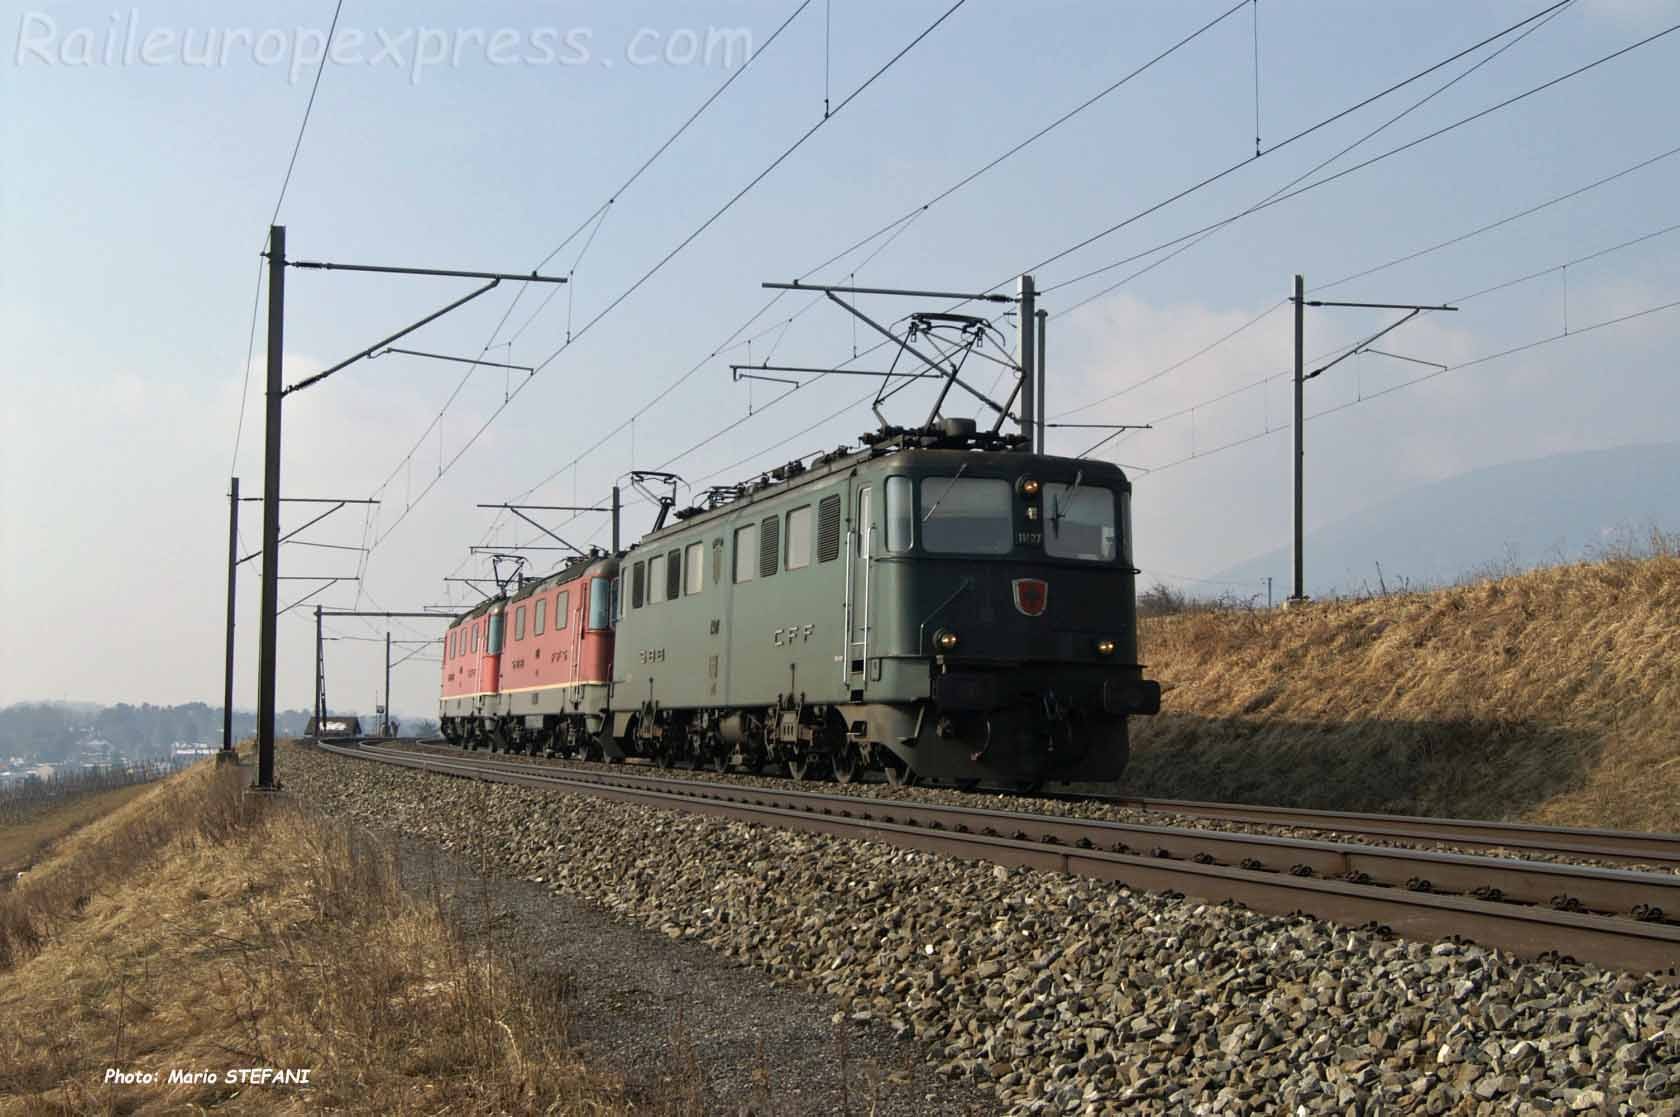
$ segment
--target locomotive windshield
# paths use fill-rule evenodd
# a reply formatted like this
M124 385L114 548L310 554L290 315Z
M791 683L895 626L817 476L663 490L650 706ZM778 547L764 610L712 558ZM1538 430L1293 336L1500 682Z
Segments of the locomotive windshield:
M1047 483L1044 487L1045 518L1044 545L1046 555L1092 561L1113 562L1117 551L1117 526L1114 494L1111 490L1094 486Z
M1013 549L1013 489L1007 480L965 477L925 477L920 484L920 498L923 547L930 552L977 554L1009 554Z
M592 577L589 583L587 627L593 630L606 629L609 625L611 615L608 579L601 577Z

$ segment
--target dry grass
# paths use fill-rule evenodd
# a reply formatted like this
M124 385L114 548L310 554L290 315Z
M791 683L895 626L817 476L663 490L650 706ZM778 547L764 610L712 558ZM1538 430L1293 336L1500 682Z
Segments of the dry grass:
M1488 817L1522 816L1561 824L1680 830L1680 562L1669 541L1655 540L1651 557L1622 553L1594 562L1527 571L1438 590L1314 604L1299 610L1200 612L1151 619L1142 625L1143 656L1166 689L1162 717L1137 720L1129 785L1144 793Z
M446 917L441 900L403 890L391 850L337 830L291 803L243 795L250 768L203 764L155 786L81 829L0 899L0 1083L0 1113L164 1113L212 1107L235 1112L522 1113L609 1113L623 1109L617 1087L580 1066L565 1036L563 988L533 989L512 980L494 956L468 946ZM109 1067L156 1072L252 1067L308 1068L311 1086L105 1085Z

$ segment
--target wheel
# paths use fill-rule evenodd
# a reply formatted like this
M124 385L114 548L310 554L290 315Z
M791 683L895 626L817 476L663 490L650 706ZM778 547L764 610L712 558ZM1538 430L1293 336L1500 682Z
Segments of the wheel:
M888 784L894 787L905 788L913 787L917 781L917 773L906 764L895 757L884 761L884 768Z
M832 755L833 776L839 784L848 784L854 781L859 772L861 758L856 747L848 743L837 748Z
M731 765L731 749L719 739L713 737L708 746L708 761L713 770L719 774L727 773Z
M811 760L809 753L802 753L788 759L787 766L790 777L796 781L804 781L808 778Z

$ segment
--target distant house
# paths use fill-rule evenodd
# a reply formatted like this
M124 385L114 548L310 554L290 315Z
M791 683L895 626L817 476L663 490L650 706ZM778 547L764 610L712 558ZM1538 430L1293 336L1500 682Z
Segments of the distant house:
M170 762L172 766L181 767L191 764L218 751L218 747L204 742L176 742L171 745Z
M359 718L355 716L331 715L319 719L319 726L316 718L310 718L305 729L305 736L319 738L363 736Z

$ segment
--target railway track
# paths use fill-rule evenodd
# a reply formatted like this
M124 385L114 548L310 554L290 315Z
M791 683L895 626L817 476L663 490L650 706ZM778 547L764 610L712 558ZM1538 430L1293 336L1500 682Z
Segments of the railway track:
M1152 891L1171 891L1213 902L1235 902L1268 914L1306 913L1348 925L1380 924L1406 937L1432 940L1456 935L1527 957L1553 953L1613 968L1680 973L1680 876L1422 850L1117 822L620 772L585 771L463 754L459 757L378 744L320 744L339 755L474 779L575 792L837 836L868 839L975 860L1114 881Z
M1556 827L1531 824L1338 811L1088 793L1038 792L1028 797L1072 804L1092 803L1129 811L1163 815L1163 826L1172 826L1172 819L1193 818L1334 835L1338 838L1502 851L1520 855L1649 866L1680 872L1680 834ZM402 743L437 749L448 757L482 755L463 751L439 737L374 743ZM848 788L853 797L883 784L857 783ZM514 763L543 764L538 757L522 757Z
M1433 842L1464 847L1511 850L1599 860L1680 867L1680 834L1567 828L1528 824L1304 809L1181 800L1099 795L1079 796L1054 795L1059 799L1074 799L1169 815L1371 837Z

